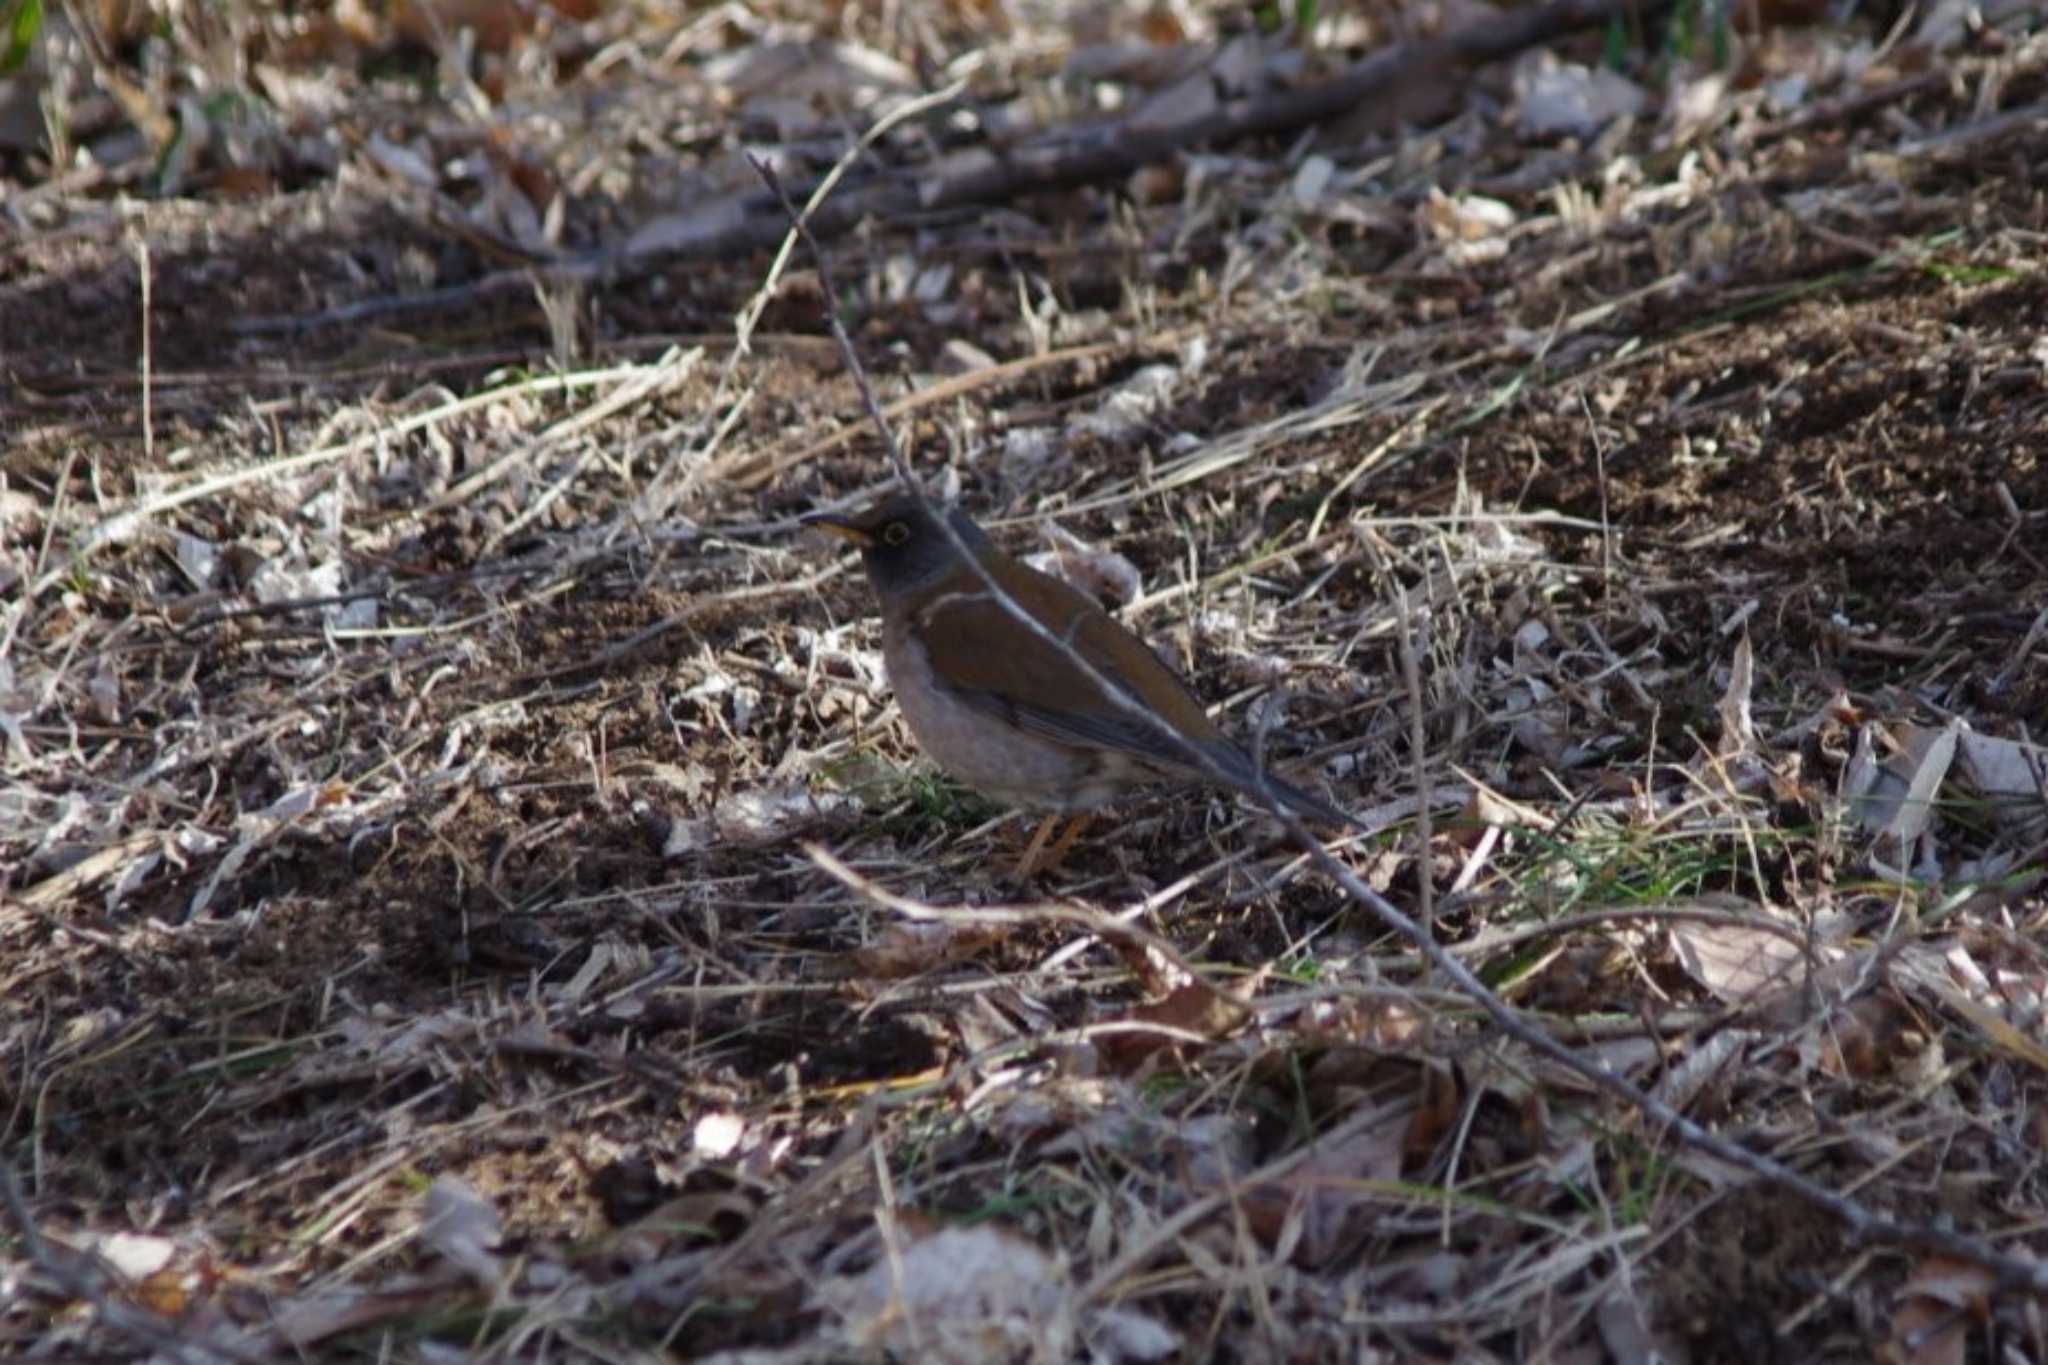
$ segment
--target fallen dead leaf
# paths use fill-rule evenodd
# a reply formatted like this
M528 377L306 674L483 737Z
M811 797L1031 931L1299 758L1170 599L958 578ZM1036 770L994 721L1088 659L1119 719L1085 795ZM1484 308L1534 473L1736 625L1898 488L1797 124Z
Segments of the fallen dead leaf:
M1392 1182L1400 1176L1405 1142L1414 1122L1413 1105L1400 1102L1385 1107L1376 1120L1339 1143L1319 1143L1315 1155L1280 1179L1243 1191L1240 1206L1250 1230L1268 1244L1280 1248L1292 1237L1295 1262L1306 1267L1324 1265L1345 1242L1355 1215L1378 1196L1366 1186L1368 1182Z
M1795 984L1805 967L1806 954L1801 944L1772 930L1736 925L1677 921L1670 930L1673 947L1686 973L1720 1000L1733 1004L1746 1003L1763 993Z
M496 1208L459 1177L443 1175L436 1178L427 1192L419 1235L422 1243L455 1265L484 1287L495 1288L503 1278L498 1251L504 1231Z
M1078 1327L1064 1269L1031 1242L998 1227L987 1225L945 1228L894 1249L862 1273L828 1279L814 1291L815 1303L840 1319L850 1346L943 1365L956 1365L1030 1357L1035 1351L1052 1360L1070 1357L1077 1343Z
M851 966L864 976L886 980L896 980L937 970L975 956L1003 941L1008 931L1005 926L966 922L955 924L933 921L887 924L869 944L850 953Z
M1885 1365L1960 1365L1964 1361L1969 1326L1988 1320L1990 1297L1996 1286L1996 1276L1984 1267L1933 1256L1918 1264L1898 1293L1899 1306L1893 1316L1891 1336L1879 1347L1878 1358Z
M1127 1071L1160 1050L1187 1045L1194 1040L1214 1041L1229 1035L1252 1018L1249 1007L1207 983L1191 982L1174 990L1163 1000L1135 1006L1115 1022L1128 1022L1152 1027L1106 1033L1098 1041L1105 1063L1113 1070Z

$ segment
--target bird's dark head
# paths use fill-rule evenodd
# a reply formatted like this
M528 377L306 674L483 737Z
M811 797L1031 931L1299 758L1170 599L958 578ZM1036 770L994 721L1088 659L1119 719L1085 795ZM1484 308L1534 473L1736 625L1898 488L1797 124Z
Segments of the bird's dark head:
M825 513L807 517L804 524L836 534L861 550L865 567L878 592L885 594L919 588L960 562L958 551L935 515L911 496L898 494L850 518ZM978 555L991 547L984 533L962 512L956 509L946 513L947 520L968 548Z

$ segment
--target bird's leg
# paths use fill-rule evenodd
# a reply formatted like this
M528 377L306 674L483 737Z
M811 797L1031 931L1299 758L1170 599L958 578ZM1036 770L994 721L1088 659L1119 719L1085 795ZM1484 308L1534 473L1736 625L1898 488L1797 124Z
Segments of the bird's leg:
M1039 858L1059 816L1057 811L1045 816L1038 826L1032 838L1017 862L1012 873L1012 881L1025 882L1039 870Z
M1050 871L1060 866L1079 835L1090 824L1091 815L1084 811L1073 816L1046 856L1043 871Z
M1074 814L1049 850L1045 847L1047 840L1060 816L1057 811L1046 816L1039 826L1012 874L1013 880L1021 882L1039 874L1051 872L1059 866L1090 818L1087 812Z

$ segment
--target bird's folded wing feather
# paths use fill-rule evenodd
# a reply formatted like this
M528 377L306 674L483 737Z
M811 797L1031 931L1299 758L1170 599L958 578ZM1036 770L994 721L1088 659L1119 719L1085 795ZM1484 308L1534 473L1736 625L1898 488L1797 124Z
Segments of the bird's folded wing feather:
M1115 686L1141 701L1209 759L1214 770L1187 763L1183 754L1153 727L1110 699L1065 653L1051 648L988 593L985 586L940 595L917 611L917 621L935 672L956 698L1027 731L1064 744L1117 751L1164 770L1218 778L1256 797L1262 776L1250 756L1221 733L1177 676L1143 643L1118 624L1091 599L1064 582L1028 569L1005 582L1010 595ZM1269 790L1298 814L1340 825L1358 825L1353 816L1268 771L1262 777Z
M918 624L935 672L959 700L1058 743L1113 749L1162 767L1186 767L1172 744L1153 727L1108 696L1066 654L1047 645L982 588L941 595L918 612ZM1222 739L1203 709L1179 680L1142 642L1118 625L1090 599L1063 582L1029 570L1029 576L1013 575L1005 586L1015 600L1127 696L1136 698L1186 738L1199 744Z

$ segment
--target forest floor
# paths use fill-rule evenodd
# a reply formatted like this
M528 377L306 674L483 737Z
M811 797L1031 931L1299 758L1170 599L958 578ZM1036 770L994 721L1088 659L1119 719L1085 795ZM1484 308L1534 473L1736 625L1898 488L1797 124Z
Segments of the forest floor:
M908 86L968 89L878 140L857 171L937 184L962 140L1140 107L1195 61L1304 84L1398 38L1358 18L1309 42L1218 27L1227 8L1025 25L1001 5L865 10L586 15L562 4L525 29L428 50L401 32L198 31L234 5L88 44L50 32L40 78L99 121L61 173L0 141L0 1149L0 1346L56 1358L806 1360L2048 1360L2039 1299L1916 1228L2020 1257L2048 1249L2048 33L2028 6L1939 29L1774 28L1714 60L1679 60L1668 34L1595 30L1456 75L1419 63L1414 102L985 205L867 219L776 267L771 249L704 249L704 224L752 195L743 148L805 185ZM1362 816L1335 856L1439 937L1526 1021L1717 1133L1907 1230L1863 1240L1508 1036L1259 812L1222 794L1167 791L1122 805L1030 886L1006 877L1030 824L937 776L894 712L859 564L797 518L877 497L893 477L825 323L836 305L917 467L1005 542L1094 588L1281 770ZM627 240L660 246L579 275L544 267Z

